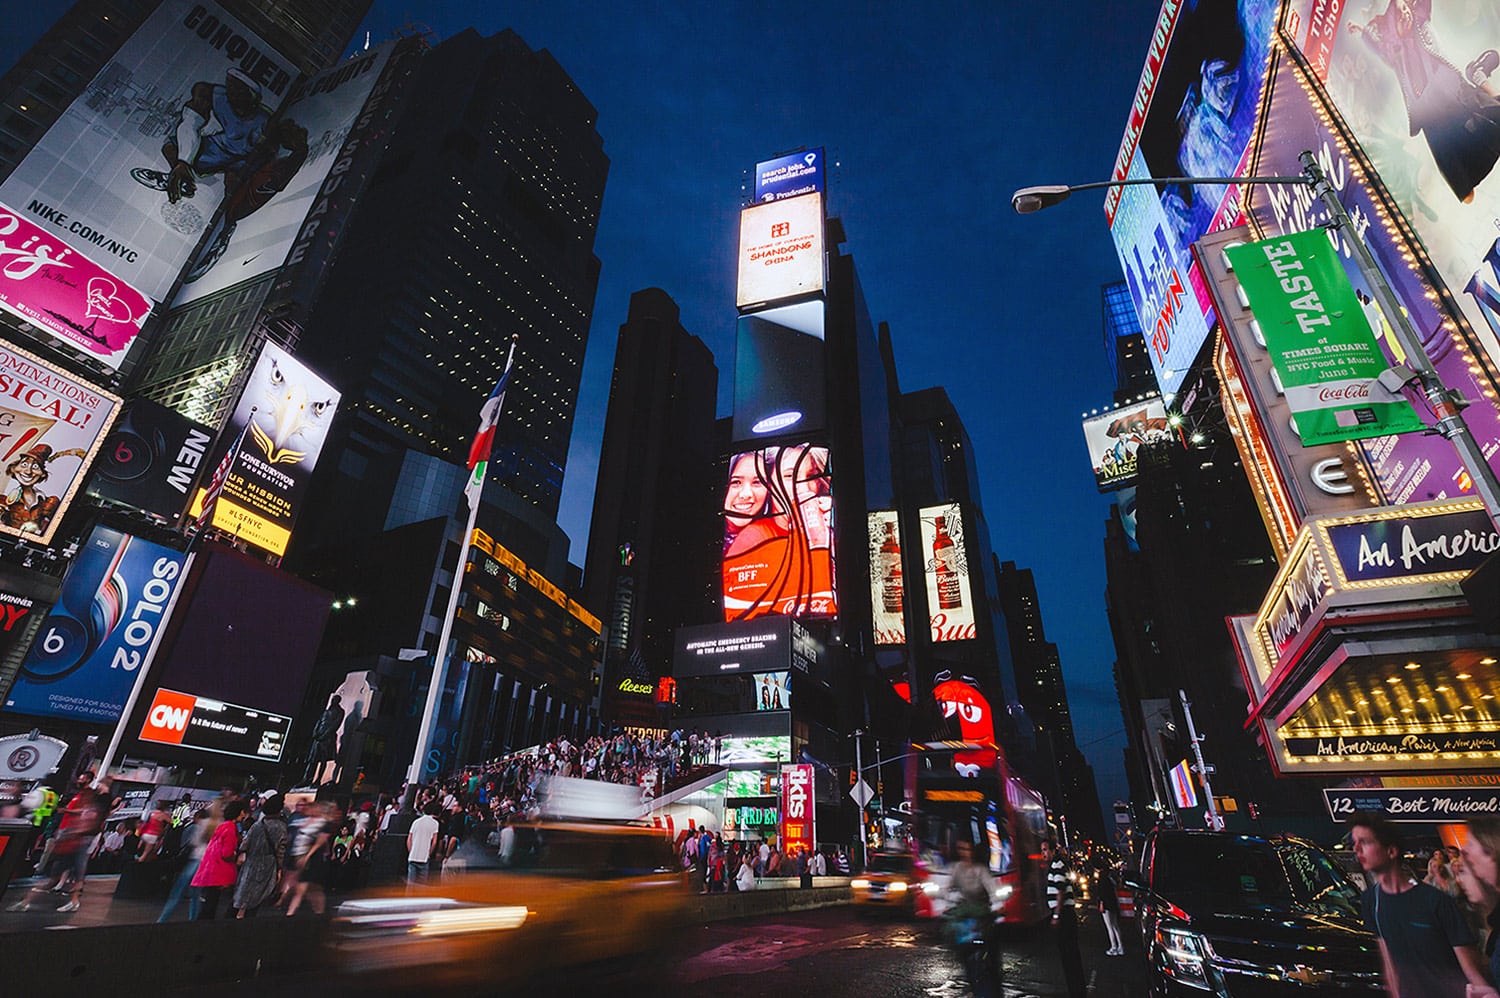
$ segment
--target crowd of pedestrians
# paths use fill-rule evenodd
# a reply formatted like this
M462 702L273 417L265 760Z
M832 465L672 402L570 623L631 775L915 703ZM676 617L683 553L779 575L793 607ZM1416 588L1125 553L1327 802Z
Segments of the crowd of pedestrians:
M675 851L685 871L689 871L701 894L709 894L751 890L764 878L796 878L803 887L811 886L811 878L835 873L847 874L850 868L848 853L842 849L820 850L793 848L784 853L776 846L766 841L727 840L706 828L690 828L679 832L675 841Z

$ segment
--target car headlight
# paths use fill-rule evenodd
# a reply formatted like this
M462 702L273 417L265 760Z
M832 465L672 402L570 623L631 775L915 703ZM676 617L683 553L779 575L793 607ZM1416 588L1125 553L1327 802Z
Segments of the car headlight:
M942 890L941 886L931 881L924 881L919 884L919 889L926 894L939 894Z
M1007 884L1003 884L996 887L994 898L995 896L996 901L1002 902L1008 900L1014 892L1014 885Z
M856 889L868 889L870 886L870 881L867 879L861 878L851 879L850 884L851 888Z
M1212 952L1206 939L1197 933L1185 929L1159 925L1156 931L1156 942L1163 957L1164 969L1174 980L1187 986L1212 991L1209 968Z
M888 889L894 893L904 892L908 890L908 885L905 881L893 881L888 885Z

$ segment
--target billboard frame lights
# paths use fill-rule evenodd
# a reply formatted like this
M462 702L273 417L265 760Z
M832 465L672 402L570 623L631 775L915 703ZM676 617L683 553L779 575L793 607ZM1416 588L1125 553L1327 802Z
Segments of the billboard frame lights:
M1400 389L1415 382L1437 419L1436 430L1453 445L1492 521L1500 528L1500 482L1462 416L1462 409L1470 404L1444 385L1422 341L1320 166L1311 150L1303 150L1299 156L1304 173L1294 176L1254 176L1234 178L1179 177L1113 180L1075 185L1036 185L1015 190L1011 200L1017 214L1031 214L1064 201L1077 191L1149 184L1199 183L1221 183L1241 185L1293 185L1309 187L1329 212L1328 229L1341 230L1353 251L1356 260L1411 367L1396 366L1381 373L1371 387L1372 401L1395 401L1401 399Z

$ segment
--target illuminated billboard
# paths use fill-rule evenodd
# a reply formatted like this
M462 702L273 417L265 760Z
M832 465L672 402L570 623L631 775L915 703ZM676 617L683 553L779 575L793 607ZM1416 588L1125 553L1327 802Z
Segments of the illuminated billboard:
M151 310L152 303L139 292L16 210L0 204L0 301L0 307L111 369L117 369Z
M788 856L809 852L816 847L814 786L814 767L809 764L797 764L782 767L781 798L780 850Z
M1500 5L1452 0L1354 5L1324 0L1290 0L1283 29L1308 60L1349 130L1353 133L1468 320L1494 356L1500 325L1500 249L1494 220L1500 216L1500 172L1495 169L1500 153L1500 67L1492 54L1500 45Z
M805 443L738 453L731 458L723 512L725 519L722 576L725 620L746 620L768 614L791 616L834 616L837 612L834 576L832 482L828 448Z
M296 87L280 117L294 122L306 135L306 156L299 166L284 182L284 190L246 217L221 219L189 269L173 304L175 308L282 266L369 95L381 73L394 42L355 55Z
M1312 149L1345 208L1360 227L1365 244L1402 305L1445 385L1472 403L1463 413L1466 423L1493 466L1500 467L1500 413L1495 404L1495 387L1484 374L1479 357L1438 303L1432 287L1407 248L1398 223L1371 190L1362 168L1331 128L1300 69L1288 54L1277 52L1269 84L1267 124L1250 168L1257 174L1300 172L1299 151ZM1472 493L1472 482L1452 446L1436 434L1406 433L1357 443L1371 466L1382 501L1393 506ZM1327 209L1303 186L1255 186L1249 190L1245 207L1260 236L1300 232L1327 223ZM1404 361L1404 354L1393 340L1387 321L1373 300L1370 284L1344 248L1344 271L1354 288L1387 361ZM1416 409L1429 424L1432 418L1423 404Z
M129 402L103 445L87 490L90 494L173 520L182 514L214 438L213 430L145 398Z
M160 687L155 693L138 737L142 741L271 762L280 762L291 721L288 717Z
M928 612L930 616L931 639L935 642L976 638L976 624L966 554L964 520L959 503L926 507L919 511L921 539Z
M158 630L166 624L165 609L180 585L185 555L111 528L96 525L70 565L57 603L44 619L5 703L7 711L108 723L117 720Z
M824 290L823 235L823 199L821 194L811 194L748 207L741 213L736 304L740 307L754 306Z
M739 317L734 368L734 405L731 436L735 442L772 438L779 435L813 433L825 427L825 389L824 302L816 300L761 311Z
M281 189L306 156L306 136L291 119L271 120L297 73L295 67L216 4L191 0L163 0L0 186L0 201L15 206L78 252L85 253L125 283L162 302L225 196L226 186L234 187L227 212L237 218L250 214Z
M0 341L0 468L5 476L0 499L0 531L41 545L49 544L115 418L121 399L50 364L40 358Z
M310 480L341 394L275 344L266 342L221 440L222 450L211 466L215 466L248 425L238 456L212 512L212 525L275 555L284 555L298 511L298 504ZM199 515L206 486L205 480L196 497L190 514Z
M816 662L822 650L802 626L789 617L769 617L757 620L685 627L676 629L672 673L677 678L788 671L794 669L806 673Z
M1167 441L1173 438L1163 402L1158 396L1145 401L1124 406L1084 420L1083 431L1098 490L1108 492L1133 484L1138 476L1139 451L1144 445Z
M789 736L727 736L719 738L716 759L718 764L728 766L738 764L753 764L760 765L786 762L790 758L791 740Z
M755 168L755 201L760 202L770 202L812 193L823 193L825 189L825 167L823 149L819 148L790 154L757 164Z
M904 610L905 596L902 566L901 537L897 513L893 511L876 511L868 513L869 560L874 639L876 644L904 644L906 639Z
M1113 173L1116 180L1158 177L1217 177L1242 175L1255 126L1277 0L1203 0L1195 4L1164 0ZM1160 389L1170 405L1214 324L1211 296L1190 255L1191 244L1202 235L1237 224L1242 214L1238 187L1204 184L1115 187L1106 194L1105 211Z

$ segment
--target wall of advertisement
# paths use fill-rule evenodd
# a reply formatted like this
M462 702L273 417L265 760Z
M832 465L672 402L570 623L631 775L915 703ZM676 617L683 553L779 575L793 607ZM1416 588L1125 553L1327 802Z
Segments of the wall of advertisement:
M214 431L154 402L138 398L127 404L119 421L105 440L87 491L91 494L174 520L183 512L215 436Z
M68 569L57 604L45 618L5 703L6 710L20 713L110 723L117 720L149 648L159 629L166 624L165 610L181 582L184 555L111 528L96 525Z
M876 644L897 645L905 643L905 590L902 569L901 537L897 513L893 511L875 511L868 514L869 558L874 639Z
M824 302L818 300L764 310L739 317L735 352L732 439L737 442L793 433L812 433L825 428Z
M1202 0L1195 4L1165 0L1116 162L1114 179L1183 176L1212 177L1241 175L1255 127L1269 43L1279 0ZM1173 184L1159 188L1148 185L1111 189L1106 196L1105 211L1161 391L1170 403L1214 323L1212 301L1190 254L1191 243L1204 234L1235 224L1241 217L1239 189L1233 186Z
M1121 407L1083 421L1083 433L1099 491L1108 492L1131 485L1138 478L1138 453L1142 446L1172 439L1172 433L1168 424L1166 410L1161 398L1157 397L1144 402Z
M6 475L0 500L0 531L39 544L49 544L114 420L121 399L29 353L0 341L0 467Z
M268 122L289 91L296 70L290 63L213 2L164 0L0 186L0 200L24 212L78 252L89 255L120 280L161 302L223 199L227 177L254 178L240 187L231 213L252 212L266 196L280 190L306 154L306 138ZM169 144L189 166L175 170L163 151Z
M1424 246L1432 262L1493 357L1500 329L1500 244L1494 222L1500 215L1500 174L1494 170L1500 154L1500 67L1491 52L1500 47L1500 8L1493 3L1432 0L1408 4L1409 18L1393 4L1350 5L1334 0L1290 0L1283 29L1308 62Z
M722 573L725 620L747 620L766 614L793 616L832 616L838 612L834 580L832 482L828 448L804 443L739 453L732 457L724 504L725 528Z
M1373 198L1358 164L1325 122L1314 97L1292 58L1277 52L1269 81L1267 122L1250 168L1260 174L1300 173L1299 152L1313 151L1390 285L1398 296L1444 383L1473 403L1464 413L1467 424L1496 467L1500 467L1500 411L1496 408L1494 388L1482 374L1479 360L1434 299L1432 288L1410 258L1395 224ZM1392 505L1462 495L1468 488L1467 474L1452 447L1438 435L1402 434L1360 442L1384 499ZM1327 222L1327 213L1306 188L1293 186L1251 187L1245 207L1257 230L1266 236L1302 231ZM1344 268L1377 334L1383 356L1393 362L1404 358L1347 247L1340 246ZM1430 423L1425 405L1418 405L1417 414Z
M809 194L749 207L741 213L736 304L741 308L824 290L823 235L823 199L821 194Z
M274 343L266 342L221 440L223 447L213 466L249 426L233 468L212 511L212 525L275 555L285 554L301 498L309 483L341 395L336 390ZM199 489L190 513L196 517L202 508L204 488Z
M925 507L919 511L927 602L931 626L931 639L936 642L952 640L972 639L976 636L973 597L970 585L966 554L964 520L959 503Z
M172 305L178 307L282 266L306 218L383 68L395 43L388 43L347 59L295 88L279 118L285 128L289 122L305 136L306 154L298 169L285 181L285 189L248 215L222 218L190 268Z
M0 308L35 326L112 369L118 367L152 309L150 300L86 256L64 244L60 238L16 209L0 204L0 254L6 262L0 269Z

